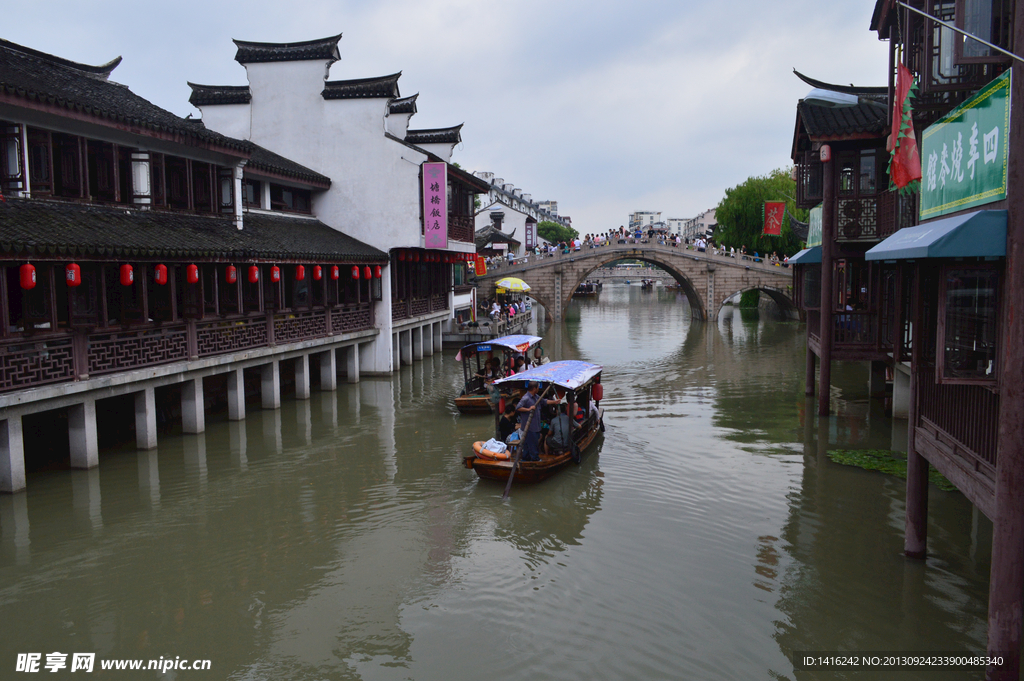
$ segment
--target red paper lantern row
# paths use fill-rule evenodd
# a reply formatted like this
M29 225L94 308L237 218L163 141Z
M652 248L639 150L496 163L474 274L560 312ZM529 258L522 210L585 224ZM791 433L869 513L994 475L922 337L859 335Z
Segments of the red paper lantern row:
M237 281L237 272L236 268L232 265L227 265L226 270L225 279L228 284L235 284Z
M23 264L19 269L19 276L21 288L27 290L33 289L36 284L36 271L34 266L30 264Z
M358 265L353 265L351 271L351 275L353 280L360 280L360 271Z
M166 285L168 282L168 270L166 266L162 264L157 264L154 269L154 281L159 285Z
M333 265L331 268L331 279L337 281L340 277L340 267L337 265Z
M297 265L295 268L295 281L303 281L305 278L305 267L302 265Z
M281 275L279 267L275 265L271 267L271 280L274 284L280 282Z
M186 281L190 284L195 284L199 282L199 269L195 264L191 264L186 267Z
M382 278L382 269L380 265L376 265L374 269L374 277L378 279Z
M372 278L372 272L370 267L369 266L365 266L363 270L363 277L368 280Z
M248 270L248 279L249 283L254 284L259 283L259 267L256 265L251 265Z
M78 287L81 283L81 273L80 266L72 262L71 264L67 265L65 270L66 278L67 287Z
M322 267L316 264L313 268L313 279L317 281L322 280Z
M131 286L134 282L134 274L132 266L129 264L123 264L120 268L120 283L124 286Z

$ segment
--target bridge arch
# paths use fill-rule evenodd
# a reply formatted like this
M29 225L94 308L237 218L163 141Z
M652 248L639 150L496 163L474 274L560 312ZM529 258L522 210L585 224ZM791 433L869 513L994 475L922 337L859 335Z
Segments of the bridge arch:
M756 285L743 288L728 295L723 298L716 313L719 315L726 301L749 290L756 290L766 295L775 302L784 317L796 320L800 320L800 311L792 299L790 291L767 285Z

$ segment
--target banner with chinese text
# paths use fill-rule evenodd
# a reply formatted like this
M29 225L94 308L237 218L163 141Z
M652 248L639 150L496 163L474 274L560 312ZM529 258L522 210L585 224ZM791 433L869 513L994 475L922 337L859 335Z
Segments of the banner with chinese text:
M447 248L447 174L446 163L422 163L423 192L423 209L425 248Z
M810 210L809 215L809 220L808 235L806 245L809 248L822 245L822 218L823 204L819 204Z
M764 220L763 235L781 236L781 232L785 211L785 202L765 202L764 207Z
M1007 195L1008 140L1010 105L1010 70L983 87L972 97L924 130L921 147L924 169L920 205L920 218L924 220L1004 199Z

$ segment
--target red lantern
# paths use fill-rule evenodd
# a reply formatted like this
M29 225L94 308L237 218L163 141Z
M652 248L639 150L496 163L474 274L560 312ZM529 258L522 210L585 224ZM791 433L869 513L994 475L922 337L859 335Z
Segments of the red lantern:
M297 265L295 269L295 280L300 281L304 280L305 276L305 269L303 265Z
M351 271L352 279L356 280L360 279L360 273L358 265L353 265Z
M120 268L120 283L124 286L131 286L134 281L134 275L132 266L129 264L123 264Z
M24 264L19 268L21 288L29 290L35 287L36 283L36 271L34 266L30 264Z
M592 396L595 401L600 402L603 397L603 387L600 383L596 383L592 388Z
M371 269L368 265L364 267L363 274L363 278L367 279L367 280L371 279L372 275L372 273Z
M168 282L168 271L166 266L162 264L158 264L154 269L154 280L159 285L166 285Z
M398 260L401 261L405 261L406 257L406 255L405 251L400 250L399 252L398 250Z
M236 268L232 265L228 265L226 269L226 282L229 284L235 284L237 281L237 272Z
M504 396L503 396L499 399L498 412L504 414L506 404Z
M274 284L280 281L280 268L276 265L271 267L271 280Z
M249 283L254 284L258 283L259 279L259 268L255 265L251 265L248 270L248 279Z
M331 266L331 280L338 280L340 277L340 269L338 265Z
M313 279L317 281L322 280L322 267L316 264L313 268Z
M78 287L81 283L81 275L80 266L73 263L66 266L66 283L68 287Z
M420 256L419 252L415 252L413 255L413 261L415 262L419 262L420 258Z
M374 269L374 277L378 279L382 278L382 269L380 265L376 265Z
M186 279L189 284L195 284L199 282L199 272L198 267L194 264L189 264L186 269Z

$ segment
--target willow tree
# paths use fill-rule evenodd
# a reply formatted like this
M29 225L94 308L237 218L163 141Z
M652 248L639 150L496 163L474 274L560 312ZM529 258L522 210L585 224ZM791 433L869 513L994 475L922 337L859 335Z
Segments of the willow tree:
M718 223L715 233L715 242L722 246L740 248L745 245L748 253L778 253L780 257L792 255L801 249L802 244L790 228L788 216L792 216L802 222L807 222L807 211L798 209L795 204L796 184L789 168L779 168L764 176L752 177L735 187L727 189L724 197L716 209L716 219ZM764 215L764 205L766 201L785 201L787 216L784 220L780 236L763 235Z

